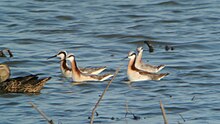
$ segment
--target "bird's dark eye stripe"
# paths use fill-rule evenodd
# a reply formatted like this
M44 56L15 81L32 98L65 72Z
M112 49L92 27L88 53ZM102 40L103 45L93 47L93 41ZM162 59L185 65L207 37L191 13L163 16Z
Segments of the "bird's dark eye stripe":
M135 53L131 53L129 56L137 55Z
M75 56L73 55L69 55L68 58L73 57Z
M62 54L66 55L66 53L62 51L58 53L58 55Z

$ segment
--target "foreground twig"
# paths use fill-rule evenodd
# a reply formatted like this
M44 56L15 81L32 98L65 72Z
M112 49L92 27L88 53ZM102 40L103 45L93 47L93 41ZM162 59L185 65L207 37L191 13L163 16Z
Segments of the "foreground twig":
M168 124L168 122L166 116L165 110L163 106L162 101L160 101L160 106L162 113L164 121L164 124Z
M128 114L132 114L133 116L133 118L131 119L136 120L138 120L142 118L140 116L136 116L135 114L130 111L129 111L128 107L128 103L126 102L125 108L126 106L125 110L126 109L125 117L126 119Z
M51 120L39 109L37 107L34 103L30 102L31 106L37 111L38 111L41 116L46 120L47 120L48 124L54 124L53 120Z
M94 116L96 109L98 106L104 95L108 89L113 80L114 80L120 69L119 67L115 72L113 77L112 78L108 83L108 84L103 92L95 105L95 106L92 111L92 114L90 120L90 124L93 124L94 118Z
M184 122L186 121L180 113L179 114L179 115Z
M126 101L125 107L126 111L125 117L126 119L128 112L129 114L128 106L128 102Z

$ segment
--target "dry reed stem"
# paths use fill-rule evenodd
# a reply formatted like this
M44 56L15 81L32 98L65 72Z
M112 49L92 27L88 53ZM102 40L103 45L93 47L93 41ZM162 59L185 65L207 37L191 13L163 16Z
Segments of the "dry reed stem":
M167 121L165 110L163 106L161 99L160 102L160 106L162 113L164 121L164 124L168 124L168 119Z
M179 114L179 115L184 122L186 121L180 113Z
M45 114L45 113L38 108L37 107L34 103L30 102L29 104L31 104L31 106L43 117L46 121L47 119L48 124L54 124L53 120L50 120Z
M113 77L112 78L108 83L108 84L103 92L95 105L92 111L92 115L90 119L90 124L93 124L94 118L94 116L96 109L98 106L103 97L108 89L110 85L113 81L117 75L120 69L121 68L117 68L117 70L115 72Z
M126 110L125 119L129 111L128 108L128 101L126 101L125 108Z

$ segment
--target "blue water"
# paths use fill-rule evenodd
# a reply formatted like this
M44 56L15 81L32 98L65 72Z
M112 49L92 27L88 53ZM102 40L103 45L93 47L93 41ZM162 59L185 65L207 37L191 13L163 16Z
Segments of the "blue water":
M95 117L95 123L104 124L131 124L136 123L141 124L145 123L156 124L164 123L160 109L159 102L161 99L166 111L168 120L170 124L184 123L197 124L216 124L220 123L220 92L219 73L220 66L219 62L220 58L220 15L220 1L214 0L205 1L195 0L148 0L144 1L140 0L105 1L99 0L90 1L76 0L63 0L59 1L51 0L2 0L0 3L0 49L9 48L14 54L14 58L0 58L0 63L5 63L9 65L12 73L11 77L23 76L29 74L40 74L40 77L52 76L52 79L46 83L40 94L0 94L0 124L12 124L16 123L29 124L43 124L48 123L30 106L29 102L33 102L49 117L57 124L60 123L64 124L89 123L89 117L94 106L100 95L107 85L107 81L102 83L98 82L80 85L73 84L71 80L63 78L59 69L59 59L47 60L47 57L54 55L60 50L65 50L70 53L74 53L79 66L83 67L88 66L108 66L108 69L103 73L114 73L117 67L121 66L120 71L116 78L113 82L97 110L99 115ZM137 46L142 46L148 51L147 45L142 42L146 40L151 40L155 50L152 54L145 50L143 57L144 61L156 65L163 64L168 65L161 72L168 72L171 74L160 81L146 81L127 84L126 68L128 60L121 61L129 51L135 50ZM126 110L125 106L127 102L129 111L141 118L135 121L130 113L125 119ZM174 47L173 51L165 51L165 45Z

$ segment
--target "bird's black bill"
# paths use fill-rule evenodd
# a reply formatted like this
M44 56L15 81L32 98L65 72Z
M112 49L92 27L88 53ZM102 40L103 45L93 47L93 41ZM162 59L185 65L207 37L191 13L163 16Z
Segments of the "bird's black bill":
M57 57L57 55L53 55L55 56L52 56L46 59L49 59Z
M129 57L125 57L120 61L122 61L128 58Z

